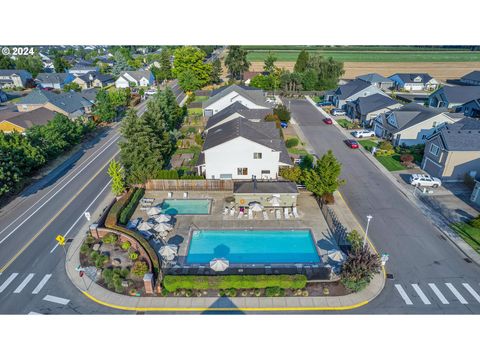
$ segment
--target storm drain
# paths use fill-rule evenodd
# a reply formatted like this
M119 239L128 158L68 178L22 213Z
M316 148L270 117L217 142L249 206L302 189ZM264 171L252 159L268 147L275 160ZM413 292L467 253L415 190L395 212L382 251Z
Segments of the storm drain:
M390 273L387 273L386 276L387 279L394 279L394 275Z
M469 258L464 258L464 261L468 263L472 263L472 260Z

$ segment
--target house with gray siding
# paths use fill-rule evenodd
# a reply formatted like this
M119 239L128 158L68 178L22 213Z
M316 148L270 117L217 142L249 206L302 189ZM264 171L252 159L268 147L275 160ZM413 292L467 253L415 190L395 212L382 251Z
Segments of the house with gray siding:
M465 116L469 117L480 118L480 98L477 98L466 103L457 108L458 112L462 112Z
M463 76L460 80L460 82L466 85L469 85L480 86L480 70L475 70Z
M464 118L453 124L448 124L438 131L433 134L427 139L425 149L424 156L421 167L431 175L439 178L443 181L464 181L465 175L473 171L480 172L480 119Z
M445 86L432 93L429 97L429 107L455 109L468 102L475 99L480 98L480 86Z
M393 80L392 80L377 73L368 73L370 74L361 75L356 77L356 79L362 80L367 82L375 86L384 91L389 89L393 87L394 83Z
M346 112L349 117L353 119L357 119L365 126L371 126L374 119L381 114L398 108L403 105L388 96L378 94L374 94L364 97L358 97L355 101L351 101L346 104Z
M75 79L74 75L70 73L65 72L63 73L39 73L34 81L42 88L63 89L64 86L70 83Z
M28 82L32 80L32 75L28 71L24 70L12 70L8 69L4 70L0 69L0 88L10 88L19 87L24 88L27 86Z
M389 77L394 83L394 87L399 90L412 91L430 91L436 89L439 85L438 81L433 78L427 73L396 73Z
M333 94L332 101L337 108L345 108L347 102L354 101L360 97L364 97L369 96L375 94L379 94L384 96L388 96L384 92L374 85L364 80L356 79L338 87Z

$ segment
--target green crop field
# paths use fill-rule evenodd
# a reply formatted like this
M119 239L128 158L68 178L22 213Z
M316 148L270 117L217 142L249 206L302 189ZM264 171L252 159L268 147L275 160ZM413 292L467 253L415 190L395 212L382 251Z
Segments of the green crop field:
M397 50L393 51L383 50L363 50L359 51L343 50L338 51L322 50L309 50L309 54L317 54L326 57L331 57L338 61L347 62L480 62L480 51L438 50L420 50L416 51L408 50ZM298 54L300 50L271 50L280 62L292 62L296 61ZM263 62L266 57L269 53L269 50L249 50L248 60L252 62Z

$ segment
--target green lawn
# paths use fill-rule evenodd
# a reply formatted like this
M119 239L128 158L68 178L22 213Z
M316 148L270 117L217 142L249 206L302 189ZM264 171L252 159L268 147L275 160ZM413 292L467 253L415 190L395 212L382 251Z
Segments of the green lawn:
M358 140L358 141L367 151L371 152L372 148L375 146L377 146L377 141L369 140Z
M205 101L209 99L209 96L195 96L195 100L193 101L197 102L201 102Z
M335 121L342 127L345 129L350 130L352 130L358 128L358 125L354 125L352 122L345 119L336 119Z
M303 156L307 155L308 153L305 149L301 148L294 147L296 148L289 148L288 151L289 153L298 155Z
M322 102L324 98L323 96L312 96L311 98L315 103Z
M202 115L203 113L203 109L201 108L189 108L188 111L188 115Z
M463 222L459 222L450 225L453 230L466 242L477 252L480 253L480 229L472 227L468 224Z
M447 51L443 50L435 51L378 51L366 50L368 51L328 50L309 50L310 55L317 54L326 57L331 57L338 61L349 62L475 62L480 61L480 51ZM279 61L295 62L300 50L279 50L273 52ZM250 61L257 62L263 62L268 55L270 51L260 50L251 50L246 58Z
M401 164L400 159L400 155L396 154L393 155L389 156L377 156L376 158L387 170L391 171L395 171L407 169Z

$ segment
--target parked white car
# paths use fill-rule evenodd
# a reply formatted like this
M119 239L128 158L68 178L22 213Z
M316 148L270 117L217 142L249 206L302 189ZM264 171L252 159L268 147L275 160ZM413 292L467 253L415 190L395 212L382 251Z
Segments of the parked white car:
M157 93L157 90L155 89L150 89L146 91L145 94L146 95L153 95Z
M370 130L362 129L364 130L358 130L353 133L353 136L356 138L375 137L375 132Z
M429 187L437 188L437 187L441 186L441 180L435 177L431 177L430 175L418 174L412 174L410 178L410 184L414 186Z
M331 114L335 116L340 115L346 115L346 114L345 110L337 108L331 110Z

